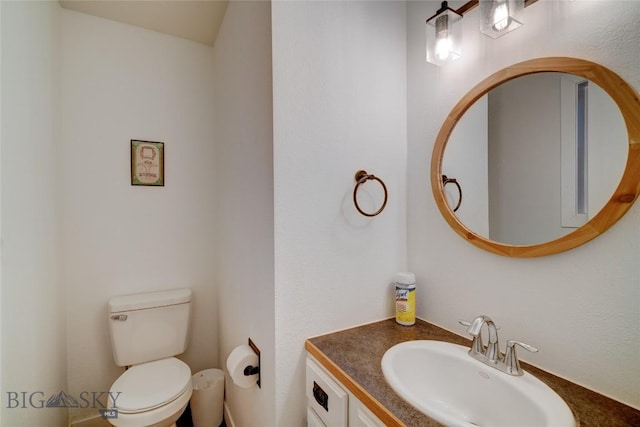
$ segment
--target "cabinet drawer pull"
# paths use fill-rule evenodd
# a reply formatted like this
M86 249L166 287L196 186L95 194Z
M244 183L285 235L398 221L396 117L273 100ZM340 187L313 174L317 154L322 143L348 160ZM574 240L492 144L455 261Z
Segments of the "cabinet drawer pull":
M313 386L313 394L315 399L319 405L321 405L328 413L328 397L329 397L325 391L314 381Z

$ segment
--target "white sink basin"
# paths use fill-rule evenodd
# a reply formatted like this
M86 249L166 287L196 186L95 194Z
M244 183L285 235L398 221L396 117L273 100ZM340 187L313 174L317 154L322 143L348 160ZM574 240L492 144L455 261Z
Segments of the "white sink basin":
M457 427L489 426L494 427L575 427L575 420L567 404L548 386L527 372L522 376L511 376L488 366L467 355L468 347L439 341L406 341L391 347L382 357L382 369L385 379L397 394L421 412L448 426Z

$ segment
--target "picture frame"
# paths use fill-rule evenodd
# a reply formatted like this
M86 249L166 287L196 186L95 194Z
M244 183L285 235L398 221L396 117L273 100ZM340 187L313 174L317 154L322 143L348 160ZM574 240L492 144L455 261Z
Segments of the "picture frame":
M131 185L139 186L164 186L164 165L165 161L164 156L165 151L163 142L159 142L131 139Z

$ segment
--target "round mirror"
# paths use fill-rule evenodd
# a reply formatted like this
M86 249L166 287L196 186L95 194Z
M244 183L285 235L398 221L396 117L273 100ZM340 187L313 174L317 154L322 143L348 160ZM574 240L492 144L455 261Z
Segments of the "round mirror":
M640 102L636 92L615 73L595 63L571 58L543 58L528 61L503 69L478 84L456 105L443 124L435 143L431 169L431 183L436 202L443 216L456 232L476 246L506 256L530 257L547 255L568 250L597 237L623 216L635 200L640 190Z

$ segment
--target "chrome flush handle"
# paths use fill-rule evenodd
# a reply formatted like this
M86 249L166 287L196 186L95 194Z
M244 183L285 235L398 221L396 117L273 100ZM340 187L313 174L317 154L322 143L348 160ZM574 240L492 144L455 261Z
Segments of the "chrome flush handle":
M128 316L124 314L120 314L122 315L112 315L111 318L113 320L126 321L128 317Z

